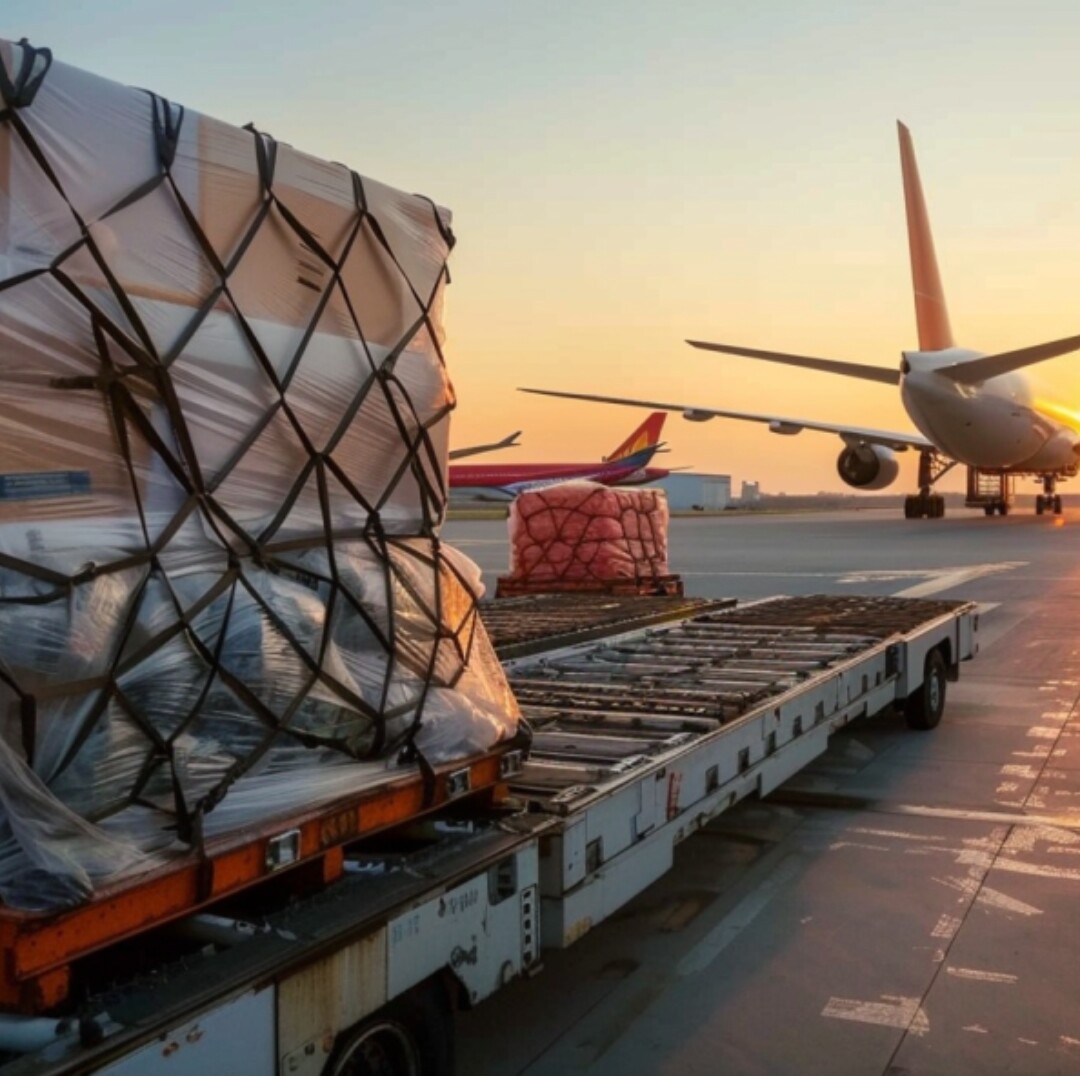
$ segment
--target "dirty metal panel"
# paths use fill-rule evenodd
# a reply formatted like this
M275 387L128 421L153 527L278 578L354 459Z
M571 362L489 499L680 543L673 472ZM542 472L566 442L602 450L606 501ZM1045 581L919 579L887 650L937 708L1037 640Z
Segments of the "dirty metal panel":
M275 1037L274 989L270 987L259 992L247 993L157 1037L137 1051L113 1063L102 1071L106 1075L273 1075L277 1069L274 1059Z
M332 1050L336 1036L386 1003L386 927L376 932L305 968L281 983L278 1000L278 1037L281 1059L281 1075L320 1075Z

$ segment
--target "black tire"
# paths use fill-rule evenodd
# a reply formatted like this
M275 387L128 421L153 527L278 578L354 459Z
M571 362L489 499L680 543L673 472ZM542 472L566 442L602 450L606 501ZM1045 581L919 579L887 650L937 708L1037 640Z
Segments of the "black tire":
M1035 511L1037 515L1042 515L1046 507L1043 495L1037 495L1035 502Z
M987 505L983 507L985 516L993 516L994 512L994 505Z
M912 519L916 517L915 506L915 497L908 495L910 496L905 497L904 506L904 517L907 519Z
M1003 502L999 504L999 511L1002 516L1007 516L1009 512L1009 507L1007 503Z
M332 1055L325 1070L326 1075L449 1075L454 1073L453 1011L446 991L438 980L429 980L339 1035Z
M1063 511L1062 496L1055 496L1053 499L1053 513L1056 515L1061 515Z
M945 708L947 679L948 675L947 666L939 650L935 649L928 653L924 665L923 679L920 687L907 697L904 708L907 723L910 728L918 730L931 730L939 724Z

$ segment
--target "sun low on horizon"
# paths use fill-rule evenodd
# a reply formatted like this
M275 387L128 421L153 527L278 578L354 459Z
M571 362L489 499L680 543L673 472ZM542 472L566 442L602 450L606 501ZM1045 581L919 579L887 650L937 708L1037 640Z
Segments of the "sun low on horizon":
M56 58L121 82L146 87L231 123L252 122L288 143L404 189L422 192L453 211L456 237L446 308L446 356L458 399L452 434L455 446L490 442L520 428L521 446L484 461L587 461L608 454L647 411L524 395L522 386L614 395L914 432L894 388L691 349L691 337L895 368L916 340L896 132L897 118L912 129L956 340L973 350L999 352L1080 333L1074 297L1080 276L1080 119L1072 44L1080 28L1080 8L1065 3L997 4L728 3L556 2L534 8L492 1L281 5L193 0L182 11L109 0L84 11L54 0L9 0L0 13L0 35L52 48ZM674 414L663 432L671 451L659 463L759 481L767 492L841 491L835 464L841 441L825 434L778 437L759 425L721 419L695 425ZM1051 406L1080 413L1080 353L1031 369ZM911 488L915 455L908 453L896 492Z

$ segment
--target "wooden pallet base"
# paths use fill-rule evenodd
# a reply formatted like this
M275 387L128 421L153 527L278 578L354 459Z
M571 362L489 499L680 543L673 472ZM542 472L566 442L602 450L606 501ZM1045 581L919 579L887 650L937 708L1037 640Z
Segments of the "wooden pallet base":
M684 587L680 575L666 575L652 578L627 578L604 581L596 580L570 581L532 581L525 579L515 579L505 576L497 579L495 598L550 594L564 594L568 593L621 596L684 596Z
M202 856L184 855L151 872L109 884L80 907L46 915L0 907L0 944L5 958L0 970L0 1009L32 1014L61 1006L69 994L72 963L129 937L195 913L212 903L299 868L310 883L313 874L320 885L332 882L344 873L344 848L347 843L428 814L462 797L499 791L504 780L521 770L522 750L509 744L487 753L437 770L433 792L427 793L420 772L357 792L348 797L267 824L258 834L249 829L211 842Z

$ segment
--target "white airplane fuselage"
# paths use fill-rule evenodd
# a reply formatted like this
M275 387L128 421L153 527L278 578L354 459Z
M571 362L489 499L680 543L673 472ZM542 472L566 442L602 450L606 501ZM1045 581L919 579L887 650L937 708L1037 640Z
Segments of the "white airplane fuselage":
M1005 469L1036 472L1073 472L1080 460L1076 447L1080 444L1080 432L1038 411L1032 386L1023 374L1015 372L997 376L976 384L958 383L936 369L980 357L984 354L959 348L930 352L905 352L900 389L905 409L922 434L945 455L967 465L983 469Z

